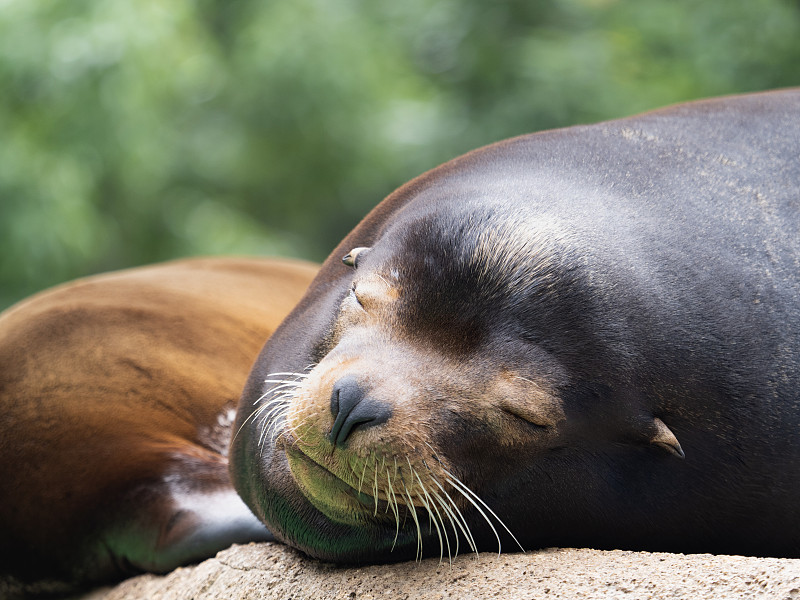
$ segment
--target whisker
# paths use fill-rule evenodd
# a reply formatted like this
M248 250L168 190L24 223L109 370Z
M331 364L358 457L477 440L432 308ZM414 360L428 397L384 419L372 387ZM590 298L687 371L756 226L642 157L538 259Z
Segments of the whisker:
M456 518L452 510L443 499L435 490L430 490L431 494L447 517L450 523L450 525L455 537L455 550L453 556L458 556L460 547L460 543L458 531L461 526L460 523L457 523ZM434 481L437 485L439 483Z
M476 554L478 554L477 546L471 533L471 531L467 522L457 505L444 488L435 478L434 482L439 488L446 498L450 506L449 510L454 513L455 521L459 528L464 534L467 541L472 551ZM445 503L442 503L444 508Z
M498 555L501 551L501 543L499 535L486 514L481 508L479 504L475 501L461 489L459 488L457 483L452 480L448 479L448 482L452 484L456 489L458 491L476 508L490 527L495 535L498 542Z
M374 505L375 507L373 517L377 517L378 507L378 478L377 457L374 457L375 466L374 467L374 484L373 489Z
M270 411L268 415L265 416L265 421L269 421L270 424L263 429L263 443L266 443L267 439L274 441L278 435L281 424L285 423L288 413L288 406L285 407L279 406Z
M290 380L284 379L265 379L262 383L272 383L281 384L277 387L286 386L301 386L303 382L301 379ZM305 379L308 376L304 376Z
M477 555L479 554L476 543L466 520L455 502L438 480L437 478L432 476L432 481L436 484L447 499L448 502L454 512L455 520L459 528L464 534L467 541L472 551ZM438 457L434 448L427 441L423 440L423 443L431 450L431 456L442 468L447 475L454 477L444 467L444 465ZM444 509L445 504L443 501L442 505Z
M231 444L236 440L238 436L241 431L249 421L255 417L255 411L254 411L245 419L235 433L231 441Z
M403 483L406 506L411 514L415 524L417 532L417 551L415 560L420 561L422 554L422 539L421 530L418 518L416 514L416 509L404 481Z
M279 415L284 414L288 411L288 407L282 405L278 405L271 408L263 418L264 421L269 421L269 425L262 428L262 431L260 436L259 443L263 446L268 438L274 440L274 437L277 432L277 427L280 422L277 418Z
M400 525L399 516L399 512L397 504L396 496L395 496L388 467L386 471L387 481L387 491L388 489L387 497L391 500L389 503L394 513L396 522L396 532L390 552L394 550L399 534Z
M444 533L444 541L447 546L449 562L452 566L452 557L449 539L445 526L440 514L417 472L412 467L412 471L417 480L424 495L424 497L418 494L418 496L428 511L436 528L440 546L440 563L443 559L444 546L442 536ZM442 528L439 527L439 521L441 521ZM435 510L436 515L432 514Z
M486 508L486 509L505 530L519 547L522 552L526 552L521 544L505 524L487 504L456 477L450 473L446 469L442 469L448 477L448 482L458 489L466 499L470 501L483 516L494 532L498 542L498 554L501 550L501 542L498 534L486 515L480 507L479 504Z
M254 413L258 416L262 415L264 413L272 410L276 407L281 407L286 406L291 398L291 396L283 396L283 395L273 399L259 407Z
M260 419L262 423L262 430L258 440L259 454L263 455L264 448L268 439L274 441L278 435L280 427L286 421L290 404L295 397L296 391L302 387L303 382L310 374L299 372L275 372L268 375L264 382L277 384L264 392L253 404L259 406L247 417L236 433L237 437L244 425L253 420ZM293 435L300 423L293 428Z
M233 437L232 441L236 440L239 434L246 424L259 416L263 409L263 407L259 407L259 408L255 410L243 421L241 425L237 430ZM256 405L264 399L267 395L271 393L271 390L261 396L255 403Z
M267 378L268 377L291 376L299 378L305 378L309 376L309 373L295 372L275 372L267 374ZM264 380L267 381L269 380Z
M364 479L366 473L367 467L367 462L365 462L360 481L358 490L359 494L361 493Z

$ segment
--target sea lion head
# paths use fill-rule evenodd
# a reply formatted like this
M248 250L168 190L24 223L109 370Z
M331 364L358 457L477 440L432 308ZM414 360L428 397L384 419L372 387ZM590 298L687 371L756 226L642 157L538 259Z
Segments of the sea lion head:
M388 560L520 544L513 532L527 527L529 499L520 495L520 487L540 475L537 459L557 452L570 439L595 437L604 424L588 423L567 400L577 384L597 378L571 362L572 357L597 355L601 343L586 315L596 309L587 282L581 279L580 257L569 249L560 225L505 204L484 201L471 203L430 202L401 210L369 244L329 260L326 269L338 273L336 282L312 292L311 309L301 306L292 333L272 336L245 392L232 454L233 477L241 494L278 537L316 557L340 561ZM655 419L646 424L634 413L605 415L605 421L640 422L638 437L680 448L669 435L659 437Z

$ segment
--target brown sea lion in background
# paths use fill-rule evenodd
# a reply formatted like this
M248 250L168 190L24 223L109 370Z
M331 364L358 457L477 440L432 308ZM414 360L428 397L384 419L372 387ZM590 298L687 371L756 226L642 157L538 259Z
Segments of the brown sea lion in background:
M477 550L573 546L800 557L800 90L788 90L689 103L621 120L528 135L479 149L426 173L391 194L333 251L302 301L270 339L258 359L240 403L230 461L235 488L277 538L325 561L376 562Z
M317 269L310 264L287 260L211 258L185 260L91 277L44 291L0 314L0 571L22 580L49 578L81 582L109 580L140 571L164 571L210 556L233 543L272 538L232 490L227 469L227 448L237 399L258 350L303 293Z

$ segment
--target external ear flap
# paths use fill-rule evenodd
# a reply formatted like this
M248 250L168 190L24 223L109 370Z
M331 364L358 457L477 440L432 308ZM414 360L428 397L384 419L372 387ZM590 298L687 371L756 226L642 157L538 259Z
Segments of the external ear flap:
M367 247L357 247L352 250L346 255L342 258L342 262L346 265L356 268L358 265L358 261L360 256L365 254L371 249Z
M653 433L649 443L657 445L676 457L683 459L685 455L676 437L663 421L656 417L653 420Z

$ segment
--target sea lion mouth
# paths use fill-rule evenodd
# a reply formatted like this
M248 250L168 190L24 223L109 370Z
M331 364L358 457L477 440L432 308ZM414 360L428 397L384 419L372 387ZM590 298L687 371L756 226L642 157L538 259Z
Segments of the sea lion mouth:
M422 556L423 537L438 538L441 560L445 555L451 558L459 553L460 540L464 541L473 553L478 551L470 525L445 487L434 478L426 484L409 462L408 466L417 482L409 488L402 482L403 491L394 491L389 480L389 487L381 488L376 475L371 490L373 495L361 491L297 448L288 446L285 450L291 472L301 492L313 505L331 520L345 525L358 527L394 524L395 533L393 549L402 530L416 533L418 559ZM494 534L500 551L500 536L492 521L505 530L518 546L523 549L506 525L478 496L456 478L445 471L452 495L460 496L475 508Z
M316 508L335 521L350 525L365 523L369 515L374 521L377 511L379 500L353 487L344 480L308 455L295 447L287 446L285 450L290 470L302 493Z

